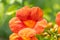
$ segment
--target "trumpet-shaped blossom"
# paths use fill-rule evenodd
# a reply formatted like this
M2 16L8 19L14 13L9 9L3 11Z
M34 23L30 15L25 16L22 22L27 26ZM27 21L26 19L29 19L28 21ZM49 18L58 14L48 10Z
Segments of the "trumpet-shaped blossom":
M22 40L39 40L34 36L37 34L41 34L44 30L45 26L46 28L47 22L44 18L43 20L43 11L38 7L34 7L30 8L26 6L22 8L18 10L17 9L16 16L17 17L13 17L9 22L9 26L12 32L17 34L14 35L18 34L17 35L20 37L17 39L13 39L16 40L21 40L19 39L21 36ZM10 39L15 37L13 36L14 37L10 37ZM16 38L17 38L17 37L16 36Z

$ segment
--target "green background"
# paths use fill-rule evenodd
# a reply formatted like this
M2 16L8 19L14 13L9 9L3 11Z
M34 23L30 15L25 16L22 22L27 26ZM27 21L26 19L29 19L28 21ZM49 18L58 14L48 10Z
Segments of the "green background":
M15 16L16 12L17 9L18 11L18 9L23 7L24 6L31 6L29 7L37 6L41 8L44 12L44 18L47 19L48 22L52 22L55 23L55 21L56 13L60 11L60 0L0 0L0 40L8 40L9 39L9 35L13 32L10 31L8 23L11 18Z

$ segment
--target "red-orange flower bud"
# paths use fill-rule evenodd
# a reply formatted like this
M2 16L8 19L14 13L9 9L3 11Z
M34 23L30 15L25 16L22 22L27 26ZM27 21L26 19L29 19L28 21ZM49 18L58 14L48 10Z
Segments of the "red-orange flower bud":
M60 27L60 12L58 12L56 18L56 22Z

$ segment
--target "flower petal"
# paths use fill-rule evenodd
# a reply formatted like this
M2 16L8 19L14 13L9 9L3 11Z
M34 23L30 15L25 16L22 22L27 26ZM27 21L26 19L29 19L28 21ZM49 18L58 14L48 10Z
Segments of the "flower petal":
M36 22L37 21L30 20L26 20L28 21L23 21L25 25L29 28L33 28L35 26Z
M41 20L42 16L43 18L43 13L42 9L41 9L38 7L32 7L31 10L31 15L30 15L32 20L36 20L37 22L37 20Z
M30 14L30 8L27 6L26 6L22 8L18 10L17 9L16 16L21 20L27 20Z
M47 26L47 21L44 19L40 20L42 21L38 21L33 29L35 29L37 34L39 34L43 32L45 27Z
M17 31L19 31L24 28L25 28L25 27L22 22L23 21L20 21L17 17L13 17L9 22L9 26L12 32L17 33L19 32Z
M24 40L16 34L17 33L12 33L9 38L9 40Z
M36 35L36 34L35 30L34 30L30 28L25 28L21 30L20 30L18 34L18 35L24 39L27 38L31 37Z

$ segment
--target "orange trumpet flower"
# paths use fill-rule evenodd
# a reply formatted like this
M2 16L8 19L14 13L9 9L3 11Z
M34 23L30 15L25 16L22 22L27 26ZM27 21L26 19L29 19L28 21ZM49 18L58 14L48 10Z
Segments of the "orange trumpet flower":
M20 35L18 36L20 37L24 40L39 40L34 36L37 34L41 34L44 30L45 26L46 28L47 22L44 18L43 20L43 11L38 7L34 7L30 8L27 6L24 7L20 9L16 12L16 17L13 17L9 22L9 26L12 32L17 34L14 35L18 34L16 35ZM13 36L14 37L10 37L10 39L15 37ZM21 39L16 39L19 40ZM14 40L16 40L15 38Z

